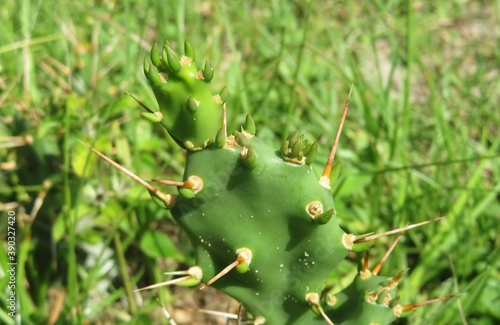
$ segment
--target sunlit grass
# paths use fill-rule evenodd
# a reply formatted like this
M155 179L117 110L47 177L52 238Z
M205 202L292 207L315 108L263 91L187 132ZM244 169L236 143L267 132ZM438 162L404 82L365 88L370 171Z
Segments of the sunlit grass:
M299 130L322 144L316 169L320 173L334 136L344 101L353 85L350 109L337 157L344 164L334 192L340 223L354 233L380 232L444 215L447 221L407 232L381 272L389 274L411 267L401 289L402 302L415 302L461 292L461 296L451 301L424 307L400 321L411 324L462 324L462 316L472 324L491 324L500 314L494 307L500 301L499 244L500 186L499 141L499 4L495 2L453 1L374 1L367 3L263 1L176 1L169 4L159 1L99 1L91 5L84 1L24 1L6 3L0 10L0 202L1 210L17 210L18 271L17 276L18 311L23 324L104 322L165 322L159 305L152 293L134 294L132 289L165 280L163 273L194 264L189 245L166 212L152 202L147 192L108 166L94 159L77 140L92 144L144 178L181 178L184 154L164 132L140 117L141 108L124 92L131 92L152 108L156 104L142 73L142 62L154 42L169 38L176 47L188 38L195 46L199 57L207 57L216 69L213 92L229 87L228 120L230 130L239 126L250 112L258 124L258 135L277 147L288 131ZM159 300L168 308L194 312L185 298L191 291L159 289ZM379 240L371 252L374 260L382 255L392 238ZM0 319L6 324L15 324L1 308ZM0 291L0 306L4 306L7 291ZM7 278L0 273L2 289ZM8 263L1 257L2 269ZM2 217L1 230L7 229Z

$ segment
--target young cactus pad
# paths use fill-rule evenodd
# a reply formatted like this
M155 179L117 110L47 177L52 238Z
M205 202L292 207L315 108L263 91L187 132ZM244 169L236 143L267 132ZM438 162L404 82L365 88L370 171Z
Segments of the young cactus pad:
M162 125L181 147L187 150L186 164L183 181L154 180L163 184L178 186L178 196L164 193L96 151L92 150L141 183L170 210L176 222L188 235L195 249L197 264L182 273L183 277L167 283L212 286L226 293L241 302L256 324L389 324L405 311L415 308L417 304L400 305L396 287L404 272L396 272L390 277L378 275L381 263L370 271L367 259L350 285L340 292L328 292L323 285L327 276L352 249L359 251L367 248L361 243L387 234L358 237L346 233L339 227L330 187L330 179L340 166L332 164L340 132L340 126L329 160L321 177L314 175L311 165L318 149L318 143L306 140L296 132L292 133L280 148L273 148L262 142L256 135L255 125L249 114L240 131L227 135L225 119L226 90L212 96L210 82L214 76L214 70L208 62L198 69L193 47L186 41L183 55L177 54L166 41L161 50L154 46L144 65L145 74L150 83L159 105L158 113L146 108L145 117ZM397 229L388 233L400 232L425 223ZM347 110L346 102L342 121Z

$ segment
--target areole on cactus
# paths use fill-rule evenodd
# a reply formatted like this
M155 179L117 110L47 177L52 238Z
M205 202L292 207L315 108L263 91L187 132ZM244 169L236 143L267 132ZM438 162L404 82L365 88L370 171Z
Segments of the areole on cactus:
M90 149L145 186L156 200L170 210L176 222L187 234L195 249L197 263L188 270L175 272L180 278L144 288L148 289L168 284L213 286L240 301L257 324L387 324L400 317L403 312L433 301L416 304L400 304L396 286L405 272L396 272L391 276L378 275L381 265L387 256L370 271L368 264L368 255L352 283L340 292L329 292L324 286L325 277L346 257L350 250L362 251L367 249L363 242L425 224L433 220L401 228L382 234L361 237L345 233L338 225L330 184L341 165L334 164L334 156L348 105L346 101L339 129L323 173L319 178L315 175L311 166L318 150L318 143L309 141L297 132L291 133L280 148L269 147L258 138L253 120L249 114L241 128L228 135L226 123L226 88L214 96L209 86L215 71L208 61L199 70L193 47L186 41L183 54L179 55L166 41L160 52L155 44L148 59L144 62L144 72L158 101L159 111L155 112L141 104L146 110L143 116L163 126L177 143L187 151L183 181L153 180L157 183L178 186L178 195L166 194L95 150Z

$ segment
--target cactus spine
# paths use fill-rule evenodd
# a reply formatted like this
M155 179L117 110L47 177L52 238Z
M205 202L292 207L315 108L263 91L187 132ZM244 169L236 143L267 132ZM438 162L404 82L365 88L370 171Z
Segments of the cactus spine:
M335 140L329 160L321 177L315 176L311 166L318 150L318 143L307 140L297 132L291 133L280 148L272 148L258 139L254 122L249 114L240 130L228 135L225 120L226 89L215 95L211 94L210 83L214 76L214 70L208 61L198 70L194 48L186 41L183 55L177 54L166 41L160 52L155 44L144 66L144 72L151 85L159 106L159 111L155 112L147 108L144 116L154 122L161 124L181 147L187 150L185 171L182 181L154 180L158 183L177 186L179 195L168 195L121 167L113 164L145 186L172 214L179 226L186 232L195 248L197 265L181 273L183 277L163 284L177 283L187 285L213 286L240 301L258 324L389 324L405 311L415 308L417 304L400 305L396 287L404 272L389 277L378 275L382 261L370 271L367 257L353 282L341 292L333 293L324 289L324 279L352 249L360 251L366 248L362 243L387 234L359 237L346 233L339 227L329 184L340 166L333 163L341 127ZM394 233L427 223L425 222L389 232ZM347 111L346 102L342 122ZM106 160L110 159L93 150Z

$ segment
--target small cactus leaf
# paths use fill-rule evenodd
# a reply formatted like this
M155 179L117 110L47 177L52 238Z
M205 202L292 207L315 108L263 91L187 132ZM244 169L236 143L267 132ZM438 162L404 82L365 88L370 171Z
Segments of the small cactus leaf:
M235 136L237 141L240 146L248 148L251 144L249 139L242 133L238 131L235 130L234 133Z
M289 140L285 140L281 146L280 149L281 153L285 156L289 154Z
M171 48L167 46L166 51L167 58L168 62L168 65L170 68L174 73L178 73L181 71L182 67L178 53L176 52Z
M227 87L225 87L220 91L219 96L222 103L226 103L227 101L228 94Z
M195 50L191 43L189 41L185 41L184 46L184 55L192 59L193 61L196 60Z
M203 79L205 82L209 82L213 79L214 75L214 69L213 67L207 59L205 62L204 68L202 69L202 73Z
M250 114L247 114L246 116L244 128L245 131L252 135L255 135L256 133L256 128L255 123L253 119Z
M335 209L333 208L331 209L330 209L325 212L315 216L313 219L316 224L318 224L322 225L327 223L332 217L335 213Z
M141 115L148 120L154 123L158 123L161 121L162 117L161 113L157 114L158 113L142 112Z
M191 95L187 100L186 103L186 107L188 110L189 111L193 113L197 111L199 106L199 102L195 100Z
M315 159L317 155L318 149L318 142L316 141L311 145L310 149L306 155L305 153L306 164L310 165Z
M160 64L160 55L159 55L157 43L155 43L152 48L150 53L150 57L152 62L155 66L159 66Z
M333 187L339 176L341 168L341 164L340 160L333 165L332 171L330 177L330 186Z
M225 146L226 142L226 137L224 128L221 128L217 134L216 137L215 141L216 145L218 148L222 148Z
M187 199L191 199L195 197L195 193L192 189L188 188L180 187L179 189L178 187L179 194L183 196L183 197Z
M166 202L155 195L155 194L150 191L148 191L151 197L156 204L161 208L165 209L169 209L169 206L165 203Z
M257 156L254 148L250 145L248 148L244 148L242 151L242 156L244 164L250 169L254 169L256 167L257 163Z

